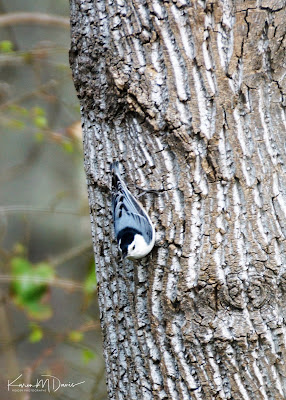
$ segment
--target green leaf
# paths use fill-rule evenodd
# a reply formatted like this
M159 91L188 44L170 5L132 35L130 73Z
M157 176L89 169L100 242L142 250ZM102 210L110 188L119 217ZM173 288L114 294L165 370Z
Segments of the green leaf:
M36 276L40 279L47 279L47 280L55 278L54 277L54 269L49 263L45 262L42 262L35 265L35 276Z
M92 270L89 273L89 274L84 282L84 292L89 295L94 294L97 288L97 283L96 274L94 269L90 269Z
M32 303L40 299L45 292L47 288L47 284L42 281L48 280L53 278L54 274L53 268L49 264L41 263L34 267L32 265L29 261L20 257L16 257L11 260L12 274L14 279L12 285L13 292L19 304L26 305L31 302Z
M32 265L26 258L18 257L13 257L11 261L12 274L14 278L16 278L20 277L31 269Z
M49 319L52 315L52 309L50 305L48 304L44 304L37 302L30 302L25 305L25 309L29 317L36 320L43 321Z
M44 320L48 318L52 315L52 310L49 304L43 304L42 301L44 296L48 289L49 280L54 279L54 270L52 266L44 262L38 264L34 266L26 259L22 257L14 257L11 261L11 265L13 280L11 286L12 286L13 300L18 306L23 307L30 317L40 320Z
M33 120L34 123L37 128L42 129L47 128L48 126L48 122L46 117L41 115L36 115Z
M8 123L7 124L8 127L14 129L20 129L18 130L25 128L26 125L24 121L19 120L15 119L10 119Z
M71 342L77 343L82 341L84 336L82 332L80 331L78 331L74 330L69 333L68 337Z
M91 360L95 358L95 353L89 349L83 349L82 352L82 359L83 363L88 364Z
M43 337L43 331L39 325L35 324L32 324L30 325L31 331L29 335L29 340L31 343L35 343L40 341Z
M27 109L23 107L18 105L19 104L12 104L7 107L9 110L10 111L14 113L14 114L18 114L22 116L26 116L28 115L28 111Z
M70 141L66 141L68 140L64 141L63 140L62 145L63 149L68 153L73 153L74 149L73 143Z
M8 53L13 52L13 43L11 41L7 40L4 40L0 42L0 52L4 53Z

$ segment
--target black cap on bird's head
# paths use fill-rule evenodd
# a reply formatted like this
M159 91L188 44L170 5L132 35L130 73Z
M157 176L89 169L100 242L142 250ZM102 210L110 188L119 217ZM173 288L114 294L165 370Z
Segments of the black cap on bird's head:
M126 228L120 232L118 243L121 251L122 253L123 258L126 258L128 254L128 250L129 246L134 240L135 233L136 235L139 232L132 228Z

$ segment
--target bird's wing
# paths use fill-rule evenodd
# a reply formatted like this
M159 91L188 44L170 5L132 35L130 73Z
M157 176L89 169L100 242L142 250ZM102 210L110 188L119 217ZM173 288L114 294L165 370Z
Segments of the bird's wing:
M119 168L119 162L114 162L111 167L113 175L112 176L112 202L113 210L114 212L118 202L123 201L126 209L134 214L138 214L148 219L147 215L130 192L127 187L121 176ZM115 211L114 214L115 216Z
M130 228L142 233L146 241L149 242L152 240L153 229L149 217L130 192L121 177L119 166L119 164L116 160L111 166L112 174L112 205L114 220L115 235L118 237L119 232L126 228Z
M152 227L145 213L141 211L141 209L137 203L133 200L131 196L124 196L124 194L119 192L119 193L113 195L113 205L114 223L115 235L117 236L124 229L128 228L133 229L143 234L147 242L150 242L152 235ZM140 214L136 212L140 210Z

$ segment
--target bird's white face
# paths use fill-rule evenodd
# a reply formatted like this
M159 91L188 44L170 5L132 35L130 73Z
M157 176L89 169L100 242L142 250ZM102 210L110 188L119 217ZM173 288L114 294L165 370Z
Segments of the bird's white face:
M149 253L152 248L155 242L151 242L148 246L146 243L144 239L141 235L139 235L135 234L133 242L128 246L127 258L132 259L138 259L142 258Z

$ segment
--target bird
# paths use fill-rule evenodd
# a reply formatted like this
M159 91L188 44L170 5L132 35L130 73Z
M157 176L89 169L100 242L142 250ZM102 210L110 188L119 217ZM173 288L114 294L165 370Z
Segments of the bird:
M127 187L120 173L120 165L118 161L114 161L111 166L112 178L112 209L114 230L118 246L122 254L123 259L141 259L150 253L154 246L155 240L155 228L150 218L142 206L131 193Z

